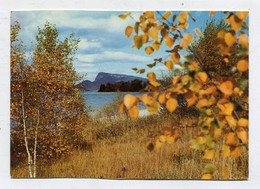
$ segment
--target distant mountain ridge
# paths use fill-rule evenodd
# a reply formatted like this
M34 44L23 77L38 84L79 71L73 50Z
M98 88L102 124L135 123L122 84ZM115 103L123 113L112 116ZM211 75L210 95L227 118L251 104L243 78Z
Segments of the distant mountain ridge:
M100 71L93 82L89 80L85 80L78 84L77 87L78 87L82 90L87 91L98 91L100 87L101 84L105 84L110 83L112 84L120 82L125 82L132 81L136 79L146 82L147 80L147 79L140 77L128 75L122 74L116 74L101 72Z

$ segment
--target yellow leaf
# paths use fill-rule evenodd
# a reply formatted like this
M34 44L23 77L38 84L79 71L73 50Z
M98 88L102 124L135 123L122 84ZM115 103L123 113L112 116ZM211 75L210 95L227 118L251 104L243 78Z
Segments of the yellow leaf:
M226 96L230 96L233 92L233 83L230 81L226 81L222 83L221 83L219 87L220 91Z
M229 102L227 103L222 104L218 103L217 105L221 111L220 114L221 115L230 115L228 116L232 115L233 109L234 111L234 107L233 103Z
M156 76L154 72L149 72L147 75L147 77L150 83L151 84L156 87L160 86L160 82L159 84L156 80Z
M147 75L148 80L151 82L152 81L156 81L156 76L154 72L149 72Z
M129 26L127 26L125 30L125 35L128 37L130 37L133 31L133 27Z
M237 38L235 34L234 35L230 32L227 32L224 37L225 43L230 47L231 46L236 42Z
M162 143L166 142L166 136L162 135L159 137L159 141Z
M236 147L235 149L231 151L230 156L234 159L239 157L242 153L242 149L240 147Z
M133 106L133 107L129 109L129 114L131 118L137 118L137 117L139 114L139 108L137 106Z
M131 15L131 12L130 12L126 14L120 14L119 17L120 18L123 20L124 20L129 16Z
M229 115L225 117L230 127L233 127L237 126L237 120L231 115Z
M154 41L152 44L152 48L157 51L159 50L161 44L157 41Z
M155 27L153 27L149 29L148 32L149 38L150 36L153 40L158 41L159 38L158 35L159 30Z
M158 100L160 103L161 104L165 104L166 102L166 97L165 93L161 94L160 94L158 98Z
M249 13L248 11L240 11L236 12L237 17L241 20L243 21L246 20Z
M173 52L171 57L174 63L175 62L176 63L180 61L180 56L178 52Z
M198 71L199 62L193 61L188 67L192 70L196 71L197 69Z
M204 98L202 99L201 99L197 102L196 107L198 108L202 108L208 106L208 100Z
M159 139L157 139L155 145L155 149L159 149L163 144L162 141L161 143Z
M197 100L197 96L192 92L189 92L185 94L185 98L188 104L188 108L189 107L195 104L196 100Z
M187 23L183 24L179 24L178 27L180 29L187 29L189 26L189 24Z
M211 18L213 15L217 13L217 11L210 11L209 17Z
M193 39L193 35L191 34L185 34L180 41L180 46L185 49L187 49L189 45L192 41Z
M244 59L245 60L242 60L238 61L237 66L238 71L243 72L247 71L249 66L248 61Z
M175 138L172 136L166 136L166 142L169 144L173 144L175 142Z
M151 82L149 83L155 87L159 87L160 85L160 83L156 81L149 81Z
M155 50L151 47L149 46L145 48L145 52L149 55L153 53L154 51Z
M215 138L219 138L221 136L222 130L221 128L214 128L213 137Z
M212 94L216 91L216 87L215 86L211 86L206 89L204 91L203 89L198 91L200 92L199 93L200 97L204 95L207 95Z
M197 28L195 28L195 31L198 36L202 37L203 35L199 29Z
M169 48L171 48L172 47L174 43L174 39L171 37L167 37L165 41L166 46Z
M205 159L213 159L214 155L214 150L207 150L209 149L205 150L204 155L202 158Z
M224 30L220 30L222 31L218 32L217 36L219 39L223 39L223 41L226 33L228 33Z
M152 104L154 101L154 99L150 96L148 94L144 94L141 98L142 102L146 105L148 104Z
M208 77L206 73L204 72L198 72L195 76L195 77L199 82L204 83L207 81Z
M124 104L128 110L129 109L131 108L139 102L138 98L135 96L133 96L128 94L124 96Z
M248 132L243 129L242 129L238 131L237 134L238 138L242 141L243 144L247 144L248 140Z
M185 24L188 19L189 16L189 12L185 11L186 12L181 12L178 16L178 23L181 24Z
M146 16L149 18L154 18L155 11L147 11L144 13L145 15Z
M144 44L148 42L148 37L149 39L148 35L141 35L142 44Z
M213 115L212 114L212 113L211 109L208 109L204 112L209 116Z
M229 18L225 19L226 24L227 23L231 23L230 24L233 30L237 31L241 28L243 23L242 20L240 20L238 16L234 15L231 15Z
M208 173L205 174L204 173L201 179L207 180L212 179L212 175Z
M224 142L228 145L234 145L234 144L236 140L236 138L235 133L231 132L230 131L227 135L226 133L226 142Z
M160 107L160 104L158 102L154 100L153 103L148 104L146 105L146 109L152 114L153 114L157 113Z
M172 98L171 98L167 100L166 105L167 110L172 113L173 112L174 112L177 107L178 103L176 99Z
M222 153L224 158L228 157L230 154L230 147L226 145L223 145L222 148Z
M248 119L242 118L241 117L238 121L238 126L243 127L248 127Z
M245 34L241 34L239 38L239 43L240 45L245 47L248 48L249 44L249 39L247 35Z
M162 17L162 20L165 21L171 14L171 12L170 11L166 12Z
M241 90L237 87L234 88L234 93L240 96L244 95L243 94L243 91Z
M134 38L134 46L138 48L139 50L141 48L143 44L142 43L142 37L137 35L135 36L134 36L133 40Z
M165 66L170 70L173 69L173 62L170 60L166 60L165 62Z

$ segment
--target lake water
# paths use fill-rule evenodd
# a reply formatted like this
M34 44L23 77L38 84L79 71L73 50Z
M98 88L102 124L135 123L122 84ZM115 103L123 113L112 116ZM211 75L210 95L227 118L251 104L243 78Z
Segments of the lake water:
M92 92L86 91L88 92L81 92L81 94L85 100L86 101L86 105L91 107L92 110L98 110L104 106L104 105L109 104L117 97L118 93L114 92ZM136 96L140 96L143 94L136 92L125 92L120 94L126 95L124 94L130 94ZM143 109L144 107L142 106L139 108Z

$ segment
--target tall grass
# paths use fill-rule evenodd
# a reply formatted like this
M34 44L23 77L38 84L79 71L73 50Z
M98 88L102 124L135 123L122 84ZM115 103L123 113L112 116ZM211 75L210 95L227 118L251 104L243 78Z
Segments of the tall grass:
M190 140L197 132L193 122L194 118L188 117L180 120L173 116L169 115L162 116L160 115L155 115L132 120L127 118L119 119L113 121L104 119L100 120L90 120L83 134L88 144L86 148L80 148L71 152L69 156L63 157L53 163L38 165L38 177L77 177L100 178L118 178L141 179L200 179L204 167L206 163L202 158L202 152L190 149ZM235 160L229 159L224 160L220 159L214 163L217 167L217 172L214 179L246 179L248 176L248 154L246 151L242 156ZM179 129L181 137L177 142L171 145L165 144L158 150L150 152L146 149L146 143L155 140L159 135L163 126ZM26 165L21 164L12 170L11 175L14 177L28 177L28 173Z

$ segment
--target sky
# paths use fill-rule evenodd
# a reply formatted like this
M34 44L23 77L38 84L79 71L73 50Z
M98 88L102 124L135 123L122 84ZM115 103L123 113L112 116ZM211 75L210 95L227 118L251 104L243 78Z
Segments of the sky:
M35 44L35 35L36 37L38 27L42 28L47 21L56 25L61 39L68 36L72 33L74 33L76 38L81 39L75 57L76 59L73 64L76 71L86 79L93 81L99 72L103 72L125 74L146 77L146 73L141 75L132 70L133 67L142 68L147 68L146 65L153 63L153 59L167 56L165 52L165 46L158 51L155 51L152 55L148 55L144 52L144 48L139 50L136 48L131 48L133 41L131 37L127 38L124 33L126 27L129 25L133 26L135 21L128 17L126 20L121 20L118 15L127 12L113 11L13 11L11 15L13 22L17 20L21 23L21 28L19 36L23 41L26 48L26 55L29 62L32 49L32 45ZM191 15L197 20L194 23L190 18L188 19L189 27L186 32L192 33L195 37L196 35L193 29L197 28L203 31L206 21L210 19L208 11L191 11ZM161 63L152 69L156 73L167 72L167 68ZM133 11L131 14L137 21L142 12ZM223 13L219 12L213 16L216 21L224 17ZM181 56L181 61L185 60L183 53ZM176 14L180 12L172 12ZM161 11L162 15L165 12Z

